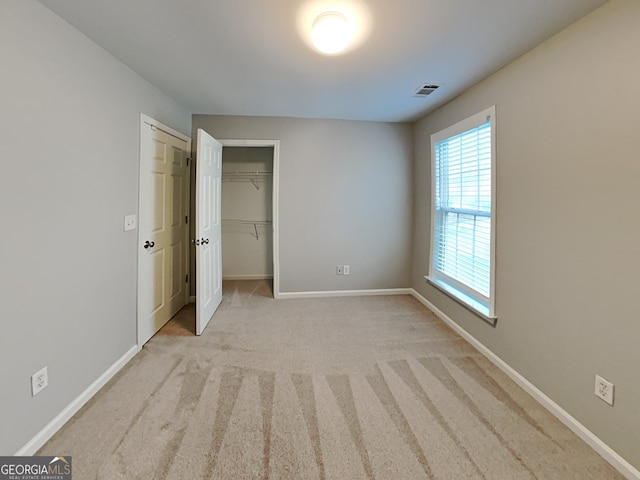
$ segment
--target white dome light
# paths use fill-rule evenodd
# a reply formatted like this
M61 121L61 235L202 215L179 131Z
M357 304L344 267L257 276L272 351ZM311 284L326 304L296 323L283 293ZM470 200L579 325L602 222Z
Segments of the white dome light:
M352 36L352 28L347 18L339 12L325 12L317 17L314 21L311 36L312 44L321 52L327 54L336 54L341 52L347 47Z

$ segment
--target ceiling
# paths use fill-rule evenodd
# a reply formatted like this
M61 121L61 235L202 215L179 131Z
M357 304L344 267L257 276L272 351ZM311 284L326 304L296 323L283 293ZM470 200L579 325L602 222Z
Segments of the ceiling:
M154 85L195 113L209 114L304 117L382 121L412 121L452 99L466 89L606 2L605 0L224 0L39 0L45 5ZM369 37L357 48L341 56L323 56L311 49L299 34L298 17L309 4L327 3L330 9L336 9L335 2L358 6L370 15ZM437 83L443 86L427 98L414 98L413 93L422 83Z

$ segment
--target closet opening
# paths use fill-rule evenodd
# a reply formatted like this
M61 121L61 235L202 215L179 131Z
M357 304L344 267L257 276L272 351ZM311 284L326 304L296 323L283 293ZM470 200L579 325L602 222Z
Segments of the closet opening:
M274 220L273 212L274 200L274 146L233 146L223 141L222 165L221 209L222 227L222 277L224 290L238 292L243 296L250 294L254 295L274 297Z

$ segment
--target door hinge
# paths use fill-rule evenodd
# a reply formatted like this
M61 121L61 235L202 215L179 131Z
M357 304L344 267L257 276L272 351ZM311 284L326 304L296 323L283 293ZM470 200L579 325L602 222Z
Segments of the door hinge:
M186 275L185 278L185 283L188 283L188 275Z
M185 224L188 224L188 216L185 216Z
M186 166L190 166L189 165L191 159L192 158L188 157L186 159Z

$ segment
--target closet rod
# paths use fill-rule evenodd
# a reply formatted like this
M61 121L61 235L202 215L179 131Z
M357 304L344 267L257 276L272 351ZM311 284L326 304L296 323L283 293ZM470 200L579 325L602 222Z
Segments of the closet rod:
M153 124L145 121L144 123L150 126L152 131L154 131L158 130L179 140L183 141L185 140L181 138L161 128L160 128Z
M249 177L262 176L268 176L273 174L273 172L267 171L234 171L236 172L223 171L221 176L236 177L241 177L245 176Z

